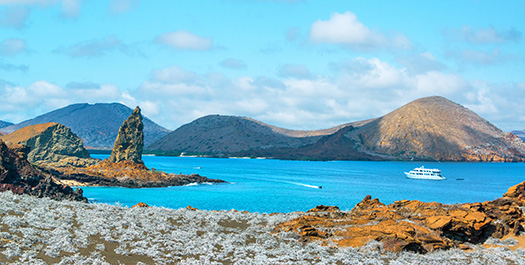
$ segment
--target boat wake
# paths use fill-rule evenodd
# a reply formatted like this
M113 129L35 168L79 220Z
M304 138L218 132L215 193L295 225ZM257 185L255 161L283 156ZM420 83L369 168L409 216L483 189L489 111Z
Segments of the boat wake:
M206 185L214 185L214 183L208 182L201 182L203 183L193 182L195 183L190 183L183 186L191 186Z
M291 182L285 181L284 182L295 185L311 188L317 189L321 189L323 187L321 186L312 185L301 183L295 182Z

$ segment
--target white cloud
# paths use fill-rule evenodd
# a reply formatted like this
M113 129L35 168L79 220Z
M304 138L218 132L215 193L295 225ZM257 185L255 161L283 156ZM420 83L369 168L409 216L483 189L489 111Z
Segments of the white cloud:
M309 79L313 78L313 76L309 69L308 69L306 65L300 64L295 65L293 64L287 64L280 66L278 69L278 75L282 77L288 77L300 79Z
M399 62L404 65L411 74L422 74L431 71L441 71L447 68L447 67L436 59L433 54L429 52L424 52L426 53L415 54L403 56L398 58Z
M342 14L336 12L332 14L329 20L319 20L313 23L310 29L309 38L313 43L323 43L340 44L349 47L361 49L372 49L382 47L405 48L410 48L410 42L407 37L399 33L390 39L383 34L370 29L357 19L357 16L353 13L348 11Z
M30 8L23 6L16 5L14 6L8 6L5 10L0 10L0 26L13 28L20 29L24 27L26 20L31 12Z
M29 68L29 66L25 65L17 65L8 63L4 63L0 61L0 70L7 71L19 71L26 72Z
M172 66L164 69L154 70L152 76L152 80L156 82L173 83L191 83L197 79L197 74L193 72L183 69L177 66Z
M218 64L222 66L223 67L233 69L246 69L247 67L246 63L244 61L236 59L231 58L223 60Z
M463 63L479 65L491 65L504 63L512 61L516 61L522 59L523 57L519 55L509 54L502 52L498 49L495 49L491 51L475 50L466 50L454 51L450 51L446 52L446 56L456 59Z
M62 0L62 12L64 17L69 18L76 18L79 16L81 7L81 0Z
M14 4L18 5L22 4L27 5L49 5L58 2L58 0L0 0L0 5L12 5Z
M0 97L0 119L8 120L14 122L20 122L26 119L33 118L38 115L75 103L81 103L118 102L127 100L118 87L113 84L73 83L65 87L62 87L45 80L36 81L24 87L11 84L0 80L0 93L3 97Z
M175 32L170 32L162 34L155 38L155 42L159 44L165 45L172 48L180 50L208 50L212 48L213 44L212 39L198 36L190 32L184 30L180 30Z
M465 26L460 29L453 29L445 30L445 36L453 40L466 42L476 44L493 44L509 42L517 42L521 40L522 34L523 33L513 28L506 30L498 30L493 27L475 29L470 26Z
M139 1L137 0L111 0L110 3L109 9L111 13L121 13L129 11L138 5Z
M61 47L56 49L55 52L64 54L68 55L72 57L100 57L112 52L117 51L128 53L130 52L128 46L123 43L117 38L114 36L109 36L103 39L92 40L81 42L69 47Z
M0 55L9 56L11 56L19 54L25 51L26 49L26 44L25 40L20 39L16 39L10 38L11 39L6 39L1 42L0 43Z

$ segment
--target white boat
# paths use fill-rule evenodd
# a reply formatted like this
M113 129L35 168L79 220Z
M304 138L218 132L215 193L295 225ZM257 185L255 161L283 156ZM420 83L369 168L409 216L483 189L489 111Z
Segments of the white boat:
M425 166L420 166L422 167L416 168L415 169L408 172L404 172L408 179L409 178L414 179L435 180L443 180L446 178L441 175L441 170L437 169L428 169L423 167Z

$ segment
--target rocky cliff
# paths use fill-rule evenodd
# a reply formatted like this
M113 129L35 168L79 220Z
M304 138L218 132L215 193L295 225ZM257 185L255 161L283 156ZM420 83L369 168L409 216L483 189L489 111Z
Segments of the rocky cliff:
M143 126L141 111L137 106L130 116L125 120L120 128L111 154L108 159L110 162L117 163L123 161L129 161L140 164L143 164L142 159L144 140Z
M98 161L91 159L88 152L84 147L81 139L73 133L70 129L63 125L55 123L45 123L36 125L28 126L18 130L8 135L0 137L10 145L25 145L29 147L30 151L28 155L28 160L33 163L41 165L66 166L85 166L94 165Z
M362 150L380 155L384 155L386 159L405 159L451 161L525 161L525 144L514 135L502 131L470 110L445 98L436 96L419 99L407 104L396 110L359 128L346 134L347 137L356 141Z
M31 125L53 122L65 125L72 130L72 132L82 138L85 146L91 148L103 148L110 149L113 145L118 132L118 129L133 110L126 106L118 103L105 103L89 104L83 103L81 104L73 104L60 109L55 110L18 124L0 129L0 131L13 132L21 128ZM146 145L150 144L164 136L171 131L160 126L147 118L144 118L144 141Z
M60 185L54 182L51 175L47 174L40 169L32 165L26 158L26 153L27 149L22 148L17 151L11 149L0 139L0 191L5 191L9 190L17 194L29 194L38 197L48 197L59 200L65 199L83 201L87 202L87 199L83 197L81 188L74 191L71 187L65 185Z

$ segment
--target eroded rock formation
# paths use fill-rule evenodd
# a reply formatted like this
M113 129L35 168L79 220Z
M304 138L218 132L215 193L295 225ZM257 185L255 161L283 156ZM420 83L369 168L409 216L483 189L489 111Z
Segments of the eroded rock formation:
M141 111L139 107L136 107L132 114L126 119L120 128L110 157L109 156L109 161L116 163L123 161L129 161L140 164L144 164L141 159L143 150L144 142L144 135L143 131L144 125L143 126Z
M83 201L88 201L82 195L82 189L73 190L70 186L65 185L60 185L54 182L52 177L33 165L26 159L26 155L22 149L17 152L8 148L4 142L0 139L0 191L5 191L9 190L17 194L29 194L38 197L48 197L59 200L65 199Z
M293 231L299 234L304 241L318 240L339 246L361 247L374 240L383 243L383 248L390 251L398 251L407 250L424 253L437 249L446 249L454 247L468 249L467 243L475 244L483 243L488 237L501 238L507 235L517 235L522 231L525 224L525 217L522 209L525 205L525 181L509 189L502 198L489 202L452 205L404 200L386 205L368 195L349 212L340 211L337 207L319 206L309 211L300 217L281 224L276 227L275 231Z
M12 148L23 148L19 145L30 147L30 151L27 155L28 160L33 163L40 165L49 165L58 167L69 166L83 167L93 165L98 161L94 159L91 159L88 151L84 148L82 140L67 127L57 123L45 123L25 127L1 138Z

